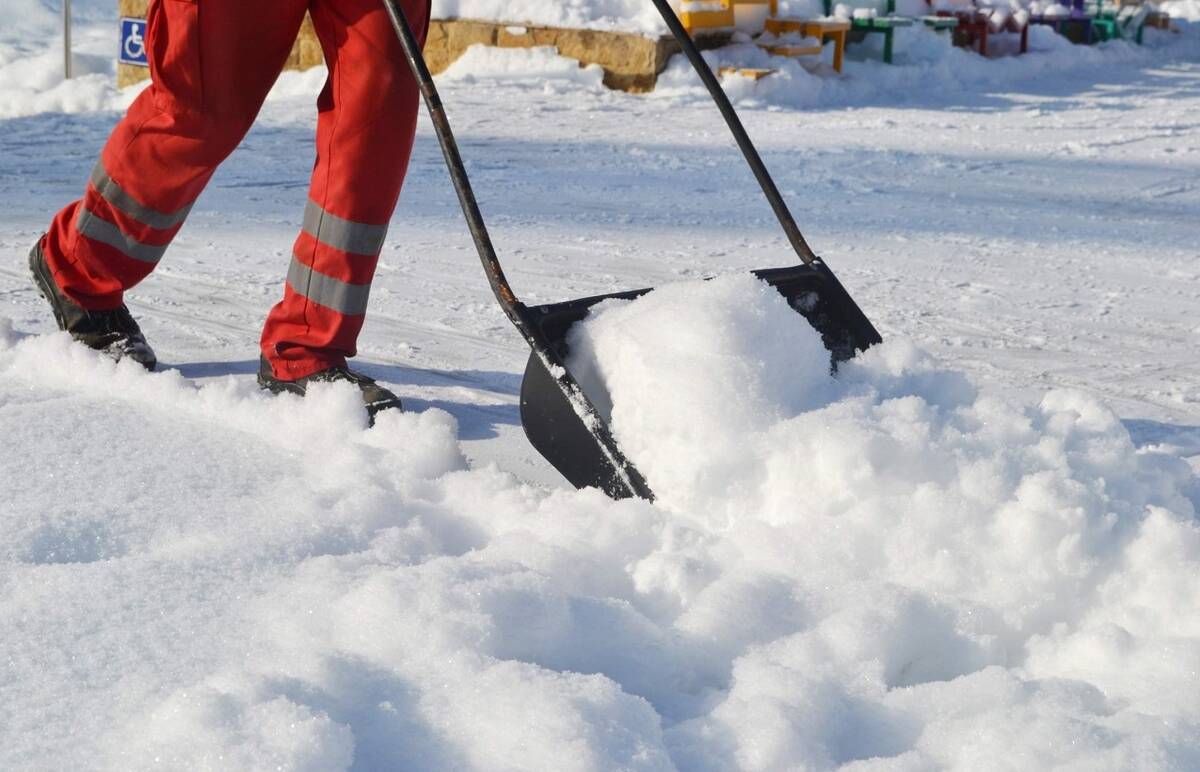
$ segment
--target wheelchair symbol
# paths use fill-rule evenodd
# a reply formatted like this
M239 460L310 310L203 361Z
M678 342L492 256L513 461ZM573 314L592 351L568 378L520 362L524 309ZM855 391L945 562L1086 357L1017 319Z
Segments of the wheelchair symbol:
M125 42L125 54L128 59L140 60L144 58L145 54L144 40L139 31L135 28Z
M121 22L122 30L122 38L120 56L120 63L147 66L147 61L145 40L146 22L140 19L122 18Z

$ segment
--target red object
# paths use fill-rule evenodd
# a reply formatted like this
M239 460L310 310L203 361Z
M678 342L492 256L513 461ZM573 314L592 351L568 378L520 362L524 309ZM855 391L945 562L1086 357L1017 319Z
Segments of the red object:
M381 2L377 0L278 0L248 3L243 0L151 0L147 36L152 85L142 92L110 136L82 198L57 214L42 247L62 292L86 309L110 309L121 305L123 293L151 273L217 167L243 139L290 53L306 11L310 11L329 67L329 78L318 100L317 153L302 230L295 244L282 301L269 312L260 344L277 377L292 380L338 365L354 354L379 253L407 169L418 113L418 91ZM400 5L422 41L428 26L429 0L400 0Z
M995 32L1007 32L1019 34L1019 54L1025 54L1028 48L1028 24L1021 25L1012 17L1008 18L1002 28L994 31L990 29L990 11L973 7L961 9L936 11L936 15L957 18L959 23L954 32L953 39L956 46L970 48L977 45L980 54L986 56L988 52L988 37Z

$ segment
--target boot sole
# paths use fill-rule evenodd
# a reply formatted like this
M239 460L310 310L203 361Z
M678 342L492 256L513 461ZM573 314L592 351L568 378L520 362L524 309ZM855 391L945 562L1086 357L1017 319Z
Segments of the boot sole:
M40 247L36 245L29 255L29 268L35 285L41 295L50 306L57 325L61 331L67 331L65 316L56 293L51 288L53 280L48 273L48 267L45 263L44 258L40 256Z
M28 263L30 271L35 287L50 306L53 316L60 331L70 332L67 327L66 316L62 306L62 301L41 251L39 241L30 252ZM147 370L152 372L156 369L157 357L148 362L137 362ZM103 349L92 349L103 351Z

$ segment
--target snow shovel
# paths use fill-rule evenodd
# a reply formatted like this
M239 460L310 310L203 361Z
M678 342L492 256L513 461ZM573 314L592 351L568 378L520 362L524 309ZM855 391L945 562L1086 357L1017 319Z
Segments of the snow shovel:
M609 427L566 366L569 351L565 336L572 325L585 317L592 306L609 298L633 299L650 291L646 288L538 306L521 304L507 281L481 215L439 95L411 27L394 0L382 0L425 101L474 242L497 301L531 349L521 389L521 420L529 441L540 454L577 488L595 487L614 498L640 497L652 501L654 496L644 477L621 451ZM666 0L652 1L715 101L801 263L797 266L753 271L756 276L772 285L820 334L831 355L830 368L883 340L826 264L810 249L719 83Z

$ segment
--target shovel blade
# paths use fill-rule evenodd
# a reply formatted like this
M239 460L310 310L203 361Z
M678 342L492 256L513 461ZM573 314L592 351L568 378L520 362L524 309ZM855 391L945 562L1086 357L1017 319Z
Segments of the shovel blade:
M534 448L577 489L596 487L615 500L638 495L612 462L603 442L597 436L592 421L601 420L597 415L587 422L581 417L557 379L550 372L537 353L533 351L528 360L521 388L521 420L527 436Z

